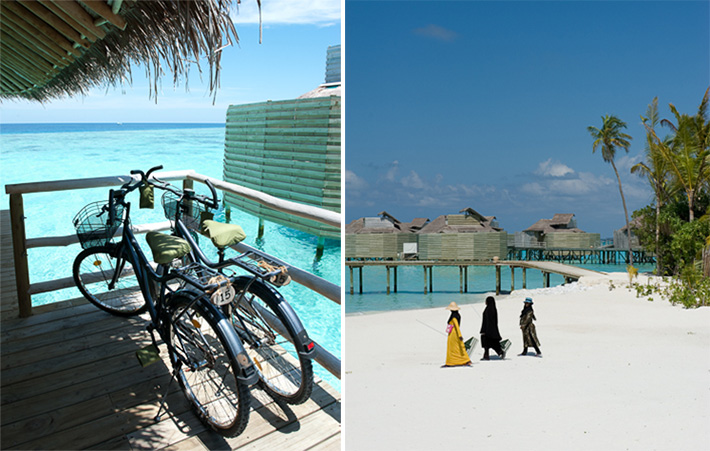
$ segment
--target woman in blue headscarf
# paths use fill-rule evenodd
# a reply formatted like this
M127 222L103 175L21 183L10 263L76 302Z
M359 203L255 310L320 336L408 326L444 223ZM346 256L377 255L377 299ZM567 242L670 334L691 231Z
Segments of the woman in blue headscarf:
M536 320L533 309L533 300L529 297L524 300L524 307L520 316L520 327L522 331L524 349L520 356L527 355L529 345L535 348L536 356L542 357L542 354L539 348L540 344L536 334L536 329L533 320Z

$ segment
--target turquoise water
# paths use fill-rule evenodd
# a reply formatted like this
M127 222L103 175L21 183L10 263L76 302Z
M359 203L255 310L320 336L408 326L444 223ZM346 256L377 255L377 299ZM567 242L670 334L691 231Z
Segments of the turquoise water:
M3 187L8 184L129 174L132 169L146 170L154 166L163 165L165 171L192 170L221 180L225 129L224 124L3 124L0 130L0 183ZM244 242L340 286L340 241L327 239L323 257L315 263L317 238L273 223L266 222L263 239L256 243L258 218L233 209L232 222L241 224L248 236ZM47 193L29 194L23 196L28 238L71 235L75 233L72 223L73 216L87 203L107 199L108 187ZM339 305L295 283L279 289L297 312L312 338L336 356L341 356L341 314ZM31 283L71 276L72 262L81 249L78 244L60 248L35 248L29 250L28 261ZM161 208L140 211L137 207L137 193L134 198L131 216L135 224L165 221ZM81 296L74 288L33 296L33 306ZM339 390L341 381L316 364L316 374ZM9 197L3 190L1 209L8 209ZM223 217L223 212L219 212L217 218Z
M460 293L460 281L458 267L433 267L433 293L423 294L424 275L422 267L407 266L398 268L398 292L386 294L387 280L385 267L363 267L363 293L359 294L359 268L353 271L354 294L350 295L350 276L347 267L345 281L345 314L353 313L443 307L453 301L462 304L479 303L484 301L485 294L495 290L495 269L491 266L468 267L468 293ZM527 269L526 274L526 289L543 288L544 282L541 271ZM626 265L591 265L585 264L576 266L603 272L626 272ZM504 265L501 269L501 290L505 292L510 290L511 284L510 268ZM565 283L562 276L551 273L550 280L551 287ZM515 289L522 289L522 270L518 268L515 272ZM641 272L651 272L656 265L637 265ZM394 287L393 271L390 271L390 287Z

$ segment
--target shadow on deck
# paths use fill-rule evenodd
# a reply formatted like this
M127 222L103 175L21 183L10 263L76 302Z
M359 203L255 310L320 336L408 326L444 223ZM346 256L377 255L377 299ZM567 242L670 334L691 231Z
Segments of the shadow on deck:
M9 230L2 222L2 321L0 329L1 368L0 377L1 449L297 449L340 450L340 393L317 378L311 399L298 407L277 403L257 387L252 389L252 409L248 426L239 437L225 438L205 428L191 410L177 384L173 384L167 402L167 411L157 423L153 420L170 377L169 368L162 361L142 369L135 356L135 351L150 343L150 337L146 329L147 317L119 318L99 310L82 299L63 302L35 310L35 315L23 319L17 318L15 287L7 268L11 266L12 252L5 235ZM165 347L161 346L162 356L167 359Z

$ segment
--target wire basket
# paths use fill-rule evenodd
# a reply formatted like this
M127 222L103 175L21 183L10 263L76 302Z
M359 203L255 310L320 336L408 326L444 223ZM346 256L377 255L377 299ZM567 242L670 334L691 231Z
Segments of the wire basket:
M192 201L188 200L181 203L181 214L180 218L187 228L199 232L202 219L211 219L211 215L203 204L195 200ZM167 190L162 197L162 202L165 215L167 219L174 221L176 216L176 210L179 204L179 196Z
M109 243L123 220L124 205L115 205L115 217L111 222L108 211L104 211L105 201L100 201L91 203L82 208L73 219L73 223L82 248L86 249L92 247L103 246Z

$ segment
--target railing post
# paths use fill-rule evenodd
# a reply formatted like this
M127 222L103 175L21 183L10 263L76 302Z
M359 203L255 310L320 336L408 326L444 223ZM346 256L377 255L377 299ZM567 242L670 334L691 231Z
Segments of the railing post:
M22 194L10 194L10 200L9 204L10 210L13 251L15 273L19 312L19 317L28 317L32 315L31 297L28 292L30 284L27 257L26 235L24 219L24 210Z

